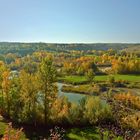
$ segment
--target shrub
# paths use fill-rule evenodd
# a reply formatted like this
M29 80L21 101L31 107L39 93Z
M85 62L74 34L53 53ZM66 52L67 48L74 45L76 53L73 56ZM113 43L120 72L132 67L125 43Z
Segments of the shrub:
M85 106L84 114L84 118L87 119L90 124L94 124L101 121L105 120L111 117L111 109L109 105L104 101L100 99L97 97L90 97L86 99Z
M66 123L68 119L69 113L69 109L71 104L66 97L59 97L58 100L57 98L53 104L52 108L51 109L51 113L50 118L53 123L56 124L56 123L61 124Z
M68 116L69 123L73 125L74 124L75 124L79 125L82 121L81 114L81 110L79 106L80 105L74 104L76 103L71 103L71 106L69 110L69 118Z
M85 73L85 75L87 79L87 82L88 80L91 84L92 83L95 76L95 74L92 69L90 69L86 72L88 73Z
M115 82L115 78L113 76L109 76L108 81L111 85L112 84Z
M136 109L140 109L140 97L138 96L133 95L129 93L125 94L127 93L121 93L123 94L119 93L121 94L115 94L114 97L115 100L119 100L119 101L123 102L123 104L131 108Z
M106 130L102 129L99 129L99 133L100 137L101 140L123 140L123 137L114 135L115 134L111 131Z
M125 127L132 128L138 130L140 129L140 114L138 111L137 113L130 115L129 115L126 117L122 118L122 120L124 124Z

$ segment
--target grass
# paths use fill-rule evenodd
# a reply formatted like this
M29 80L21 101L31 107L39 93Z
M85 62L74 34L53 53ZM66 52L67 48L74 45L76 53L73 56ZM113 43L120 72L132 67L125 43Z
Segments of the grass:
M71 129L67 132L66 137L68 140L101 140L100 134L99 133L99 129L97 128L89 127L85 128L87 127L83 128L75 128ZM109 139L107 135L105 135L111 133L108 131L103 132L106 133L103 138L104 140L108 140ZM118 137L117 137L114 135L113 134L114 138L113 140L121 140L124 138Z
M4 134L6 127L7 129L8 124L5 122L4 122L2 117L0 115L0 135Z
M97 131L97 129L93 128L80 128L82 129L76 128L72 128L74 129L70 129L67 133L66 137L68 138L66 139L75 140L88 140L92 139L96 140L100 140L100 137Z
M132 82L140 82L140 75L111 75L114 76L115 80L124 80ZM101 76L97 76L95 77L95 81L104 81L108 80L109 76L110 75L105 75Z
M84 82L88 80L83 76L66 76L65 79L66 81L75 82Z
M84 76L65 76L65 77L58 79L64 81L64 82L73 83L82 83L83 81L83 83L87 81L86 77ZM140 82L140 75L111 75L114 76L115 80L125 80L131 82ZM107 81L110 75L101 75L99 76L95 76L95 79L93 80L98 81Z

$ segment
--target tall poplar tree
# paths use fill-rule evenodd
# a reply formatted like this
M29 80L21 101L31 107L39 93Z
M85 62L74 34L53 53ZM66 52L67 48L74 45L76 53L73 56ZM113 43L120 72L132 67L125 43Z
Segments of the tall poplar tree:
M57 90L55 82L56 78L56 70L53 64L53 62L52 57L45 57L44 59L43 57L41 64L40 63L39 73L40 83L40 87L42 95L42 99L44 108L44 120L45 124L47 124L49 120L50 110L52 106L52 105L55 100L57 96Z

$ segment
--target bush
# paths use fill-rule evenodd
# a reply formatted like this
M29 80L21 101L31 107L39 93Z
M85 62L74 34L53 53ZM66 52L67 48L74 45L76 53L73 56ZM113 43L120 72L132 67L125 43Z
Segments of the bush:
M116 94L114 95L114 99L122 102L124 105L133 109L139 109L140 111L140 97L138 96L133 95L129 93L125 94L127 93L121 93L123 94L119 93L121 94Z
M112 84L115 82L115 78L113 76L109 76L108 81L111 85Z
M104 101L100 99L98 98L100 97L91 97L87 98L87 99L85 103L84 118L91 124L99 123L100 122L110 118L111 116L111 109L109 105Z
M122 121L125 127L132 128L136 130L139 130L140 128L140 114L138 111L137 113L130 115L129 115L126 117L122 118Z
M109 105L104 101L97 97L93 97L89 96L91 97L83 98L79 103L79 104L70 103L67 99L63 97L59 98L55 101L51 110L51 116L50 118L54 125L55 124L59 124L64 125L62 124L79 125L83 125L92 124L92 125L100 122L103 121L110 119L112 115L111 113L111 109Z
M61 97L57 99L56 99L54 103L53 104L52 108L51 109L51 113L50 118L53 124L61 124L68 123L69 109L71 105L71 104L66 97Z
M81 110L79 106L79 105L72 103L69 111L69 118L68 116L69 123L73 125L73 124L77 125L75 124L79 125L82 121L81 114Z

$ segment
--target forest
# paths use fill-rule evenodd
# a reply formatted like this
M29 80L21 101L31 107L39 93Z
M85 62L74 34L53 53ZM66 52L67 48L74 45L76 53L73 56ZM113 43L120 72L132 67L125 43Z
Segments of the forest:
M140 44L133 43L127 44L129 43L94 43L96 44L90 43L85 44L81 43L82 44L78 43L63 44L61 43L42 43L44 42L36 43L29 43L11 42L0 42L0 54L14 53L19 55L20 56L24 56L28 54L31 54L36 51L42 51L44 50L52 52L58 51L56 52L65 52L65 53L73 50L78 51L83 51L102 50L106 50L110 49L117 50L117 51L127 49L124 51L128 51L130 50L131 52L135 51L135 54L138 49L140 52L139 48Z
M35 140L41 140L45 139L50 140L129 140L139 140L140 136L140 44L126 44L108 43L104 44L100 43L94 44L53 44L45 43L15 43L1 42L0 45L0 137L4 140L24 140L28 139Z

